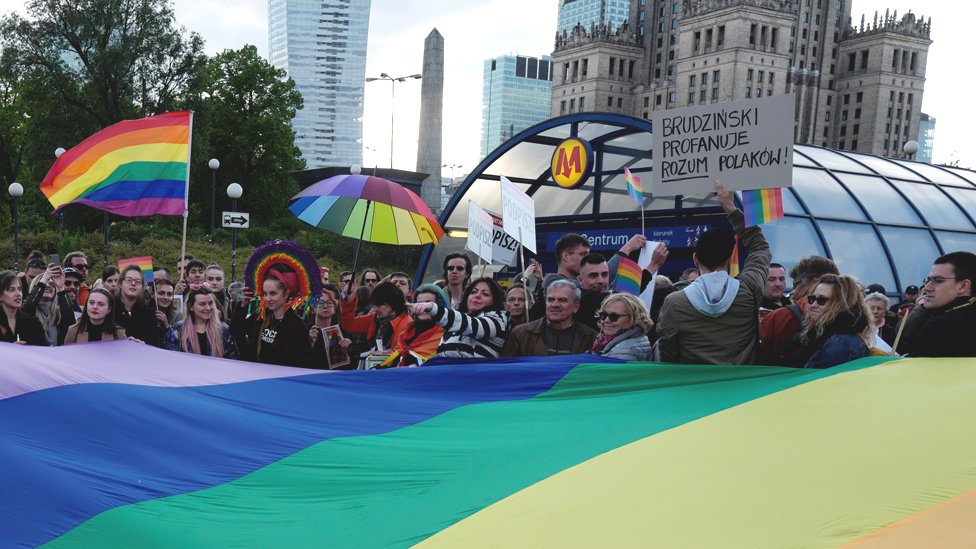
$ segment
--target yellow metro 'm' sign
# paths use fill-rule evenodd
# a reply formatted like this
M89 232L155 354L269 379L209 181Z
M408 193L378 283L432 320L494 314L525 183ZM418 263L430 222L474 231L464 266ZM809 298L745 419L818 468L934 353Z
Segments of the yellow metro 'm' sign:
M590 144L585 140L578 138L570 138L565 140L555 149L551 161L551 170L553 181L562 188L573 189L582 185L588 178L592 169L593 153Z

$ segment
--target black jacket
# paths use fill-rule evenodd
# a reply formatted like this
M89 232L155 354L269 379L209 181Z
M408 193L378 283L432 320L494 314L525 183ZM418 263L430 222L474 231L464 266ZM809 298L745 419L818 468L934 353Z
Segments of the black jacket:
M236 341L240 358L247 361L286 366L303 367L308 365L310 349L308 337L309 328L293 310L288 309L280 321L274 322L269 311L265 320L260 319L257 312L247 315L247 307L239 307L231 326L231 331Z
M53 307L58 307L59 311L59 318L57 328L57 346L63 345L66 334L68 330L76 321L72 304L65 292L57 292L52 308L52 315L54 310ZM40 303L43 296L44 286L40 284L36 284L34 288L22 303L21 311L31 316L35 316L38 304Z
M0 307L0 325L4 326L0 333L0 341L15 343L18 339L32 346L49 346L42 327L37 318L20 310L16 311L16 332L9 331L9 326L5 312Z
M127 337L133 337L153 346L162 348L164 339L157 321L152 305L141 299L137 299L131 311L127 311L124 306L121 297L117 295L113 305L113 312L116 324L124 329Z
M908 351L909 356L930 357L976 357L976 297L960 297L943 308L932 311L932 315L921 328Z
M784 351L784 357L785 365L796 367L816 367L810 364L812 359L818 352L833 355L842 350L841 340L830 340L834 336L856 336L861 333L867 328L869 321L867 317L856 310L840 312L832 322L827 325L822 335L815 341L804 343L802 337L802 331L789 341ZM838 362L827 357L828 361L834 364L846 362L846 357ZM831 344L827 346L829 339Z

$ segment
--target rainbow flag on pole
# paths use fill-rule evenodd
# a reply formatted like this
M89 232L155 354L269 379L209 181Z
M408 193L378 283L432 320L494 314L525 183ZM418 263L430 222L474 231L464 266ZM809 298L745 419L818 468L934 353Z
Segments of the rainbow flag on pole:
M628 167L624 167L624 172L628 193L635 201L639 207L643 207L643 192L642 181L640 177L632 174Z
M123 270L130 265L137 265L142 272L146 283L150 283L154 281L153 274L154 273L152 256L142 256L126 259L120 259L118 262L119 271Z
M782 193L782 188L771 188L769 189L743 190L742 195L743 210L745 221L745 226L750 227L774 221L784 217Z
M176 215L181 217L185 211L188 185L192 112L173 112L137 120L123 121L103 129L61 155L55 162L39 187L58 213L65 207L74 204L82 204L122 216Z
M636 296L640 296L640 289L642 278L642 270L636 262L627 257L622 257L619 265L617 271L614 284L614 292L625 292Z

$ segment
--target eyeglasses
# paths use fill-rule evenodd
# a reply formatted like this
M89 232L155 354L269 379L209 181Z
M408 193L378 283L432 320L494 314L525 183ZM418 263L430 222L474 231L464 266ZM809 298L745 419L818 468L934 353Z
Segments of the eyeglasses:
M325 301L323 301L319 302L320 307L334 307L336 302L329 300Z
M123 280L124 283L135 285L140 285L144 282L140 279L138 279L126 277Z
M70 266L75 269L88 270L90 265L86 264L78 264Z
M830 301L831 297L810 295L806 297L807 303L811 305L815 303L821 306L825 305Z
M957 277L946 277L936 276L934 277L925 277L922 282L922 286L928 285L930 283L935 286L941 285L943 283L949 280L957 280Z
M69 287L80 287L80 282L76 281L72 281L66 280L64 282L64 286Z
M346 285L350 284L352 281L352 279L347 278L347 279L340 280L341 284Z
M617 322L620 318L630 316L629 314L608 313L604 311L600 311L596 316L601 321L608 320L611 322Z
M445 269L449 272L460 271L462 272L466 270L466 266L449 266Z

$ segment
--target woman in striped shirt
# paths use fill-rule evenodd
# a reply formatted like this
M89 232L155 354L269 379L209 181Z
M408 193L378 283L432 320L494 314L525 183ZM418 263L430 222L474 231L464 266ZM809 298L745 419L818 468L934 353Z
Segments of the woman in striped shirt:
M444 333L436 355L454 358L495 358L499 357L509 331L510 315L504 309L504 296L502 290L495 281L489 278L479 278L469 284L462 295L459 311L441 307L433 303L416 303L410 305L412 315L427 313L444 328Z

